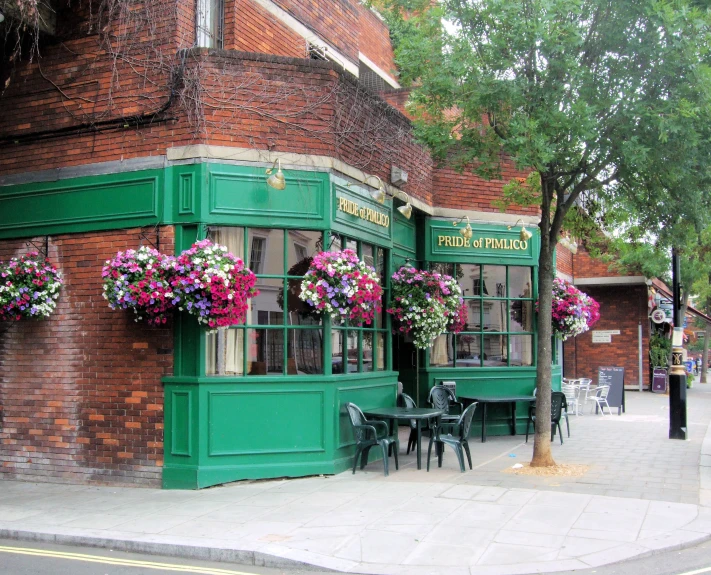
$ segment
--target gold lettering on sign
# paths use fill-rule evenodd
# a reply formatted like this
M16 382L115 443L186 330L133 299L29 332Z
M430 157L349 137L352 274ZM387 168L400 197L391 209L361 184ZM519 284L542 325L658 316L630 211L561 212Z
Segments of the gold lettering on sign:
M517 239L513 240L508 239L488 238L466 239L460 236L437 235L437 246L441 246L459 248L463 247L479 249L483 247L487 249L494 249L514 251L524 251L528 250L528 241L521 240Z
M355 202L342 197L338 197L337 211L341 211L383 227L389 227L389 215L378 211L371 208L361 207Z

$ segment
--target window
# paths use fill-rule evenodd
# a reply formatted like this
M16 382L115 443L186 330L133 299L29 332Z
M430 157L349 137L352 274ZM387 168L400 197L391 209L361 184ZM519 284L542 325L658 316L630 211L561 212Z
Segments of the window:
M332 373L347 373L381 371L385 369L386 321L384 307L371 324L353 323L346 319L332 322L331 349L331 359ZM380 277L381 283L385 293L387 289L385 274L385 250L376 246L347 237L333 234L330 235L329 249L333 250L346 248L355 250L363 261L374 268ZM383 294L383 302L387 302L387 293Z
M221 49L223 46L223 0L197 0L196 19L196 46L206 48L214 48Z
M457 335L449 333L443 334L436 339L430 351L430 365L449 367L489 367L530 366L534 365L533 352L533 318L532 267L467 264L431 264L431 269L452 275L459 281L468 310L468 322L463 332Z
M325 374L324 360L325 338L331 337L331 373L352 373L385 370L385 312L380 313L372 325L352 325L347 321L338 323L325 321L306 303L299 298L301 282L310 262L309 256L324 249L323 233L319 231L219 227L210 231L213 241L227 246L231 252L243 258L248 255L251 269L256 273L259 295L251 299L245 324L207 335L206 375L252 376ZM339 249L341 245L353 248L377 270L383 282L385 278L385 251L381 248L331 234L327 250ZM332 328L330 333L323 328L329 322Z
M261 274L263 271L263 262L266 240L264 237L255 237L252 238L249 264L249 268L256 274Z

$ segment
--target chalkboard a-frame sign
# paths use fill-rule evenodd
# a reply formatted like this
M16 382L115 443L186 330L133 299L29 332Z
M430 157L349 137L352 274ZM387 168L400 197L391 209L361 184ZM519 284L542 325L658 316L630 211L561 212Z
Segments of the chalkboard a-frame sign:
M624 367L599 367L598 372L598 386L609 385L610 389L607 397L607 401L610 408L614 407L618 407L618 415L625 411L624 373ZM596 410L597 413L597 405Z

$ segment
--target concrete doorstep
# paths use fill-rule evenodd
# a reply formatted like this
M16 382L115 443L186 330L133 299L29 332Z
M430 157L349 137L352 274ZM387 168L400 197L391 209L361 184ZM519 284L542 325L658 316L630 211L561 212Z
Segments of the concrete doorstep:
M571 437L551 444L556 462L587 464L591 469L580 478L521 476L502 472L515 463L529 461L532 447L519 437L494 437L484 444L471 437L474 470L460 473L452 450L445 451L443 468L417 470L413 455L401 455L401 468L384 478L381 463L370 464L365 470L328 477L239 482L201 491L168 491L122 487L0 482L0 538L103 547L119 550L280 568L297 566L354 573L387 574L507 575L583 569L697 544L711 537L711 393L690 393L689 421L692 432L690 441L668 441L668 399L664 396L629 393L626 415L571 417Z

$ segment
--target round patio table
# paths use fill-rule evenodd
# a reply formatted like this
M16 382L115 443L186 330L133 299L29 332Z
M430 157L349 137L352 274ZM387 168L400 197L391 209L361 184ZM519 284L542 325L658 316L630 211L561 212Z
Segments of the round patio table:
M476 402L481 406L482 412L482 424L481 441L486 443L487 437L486 431L487 409L488 404L495 403L507 403L511 405L511 435L516 435L516 402L535 402L535 396L531 395L512 395L490 396L469 396L465 394L458 394L458 399L465 399L472 402Z
M393 424L395 420L416 420L417 445L416 447L417 463L417 468L421 470L421 422L435 420L435 424L439 426L439 419L444 411L432 408L383 407L385 408L364 409L363 413L367 416L390 420L389 424L391 429L396 429Z

